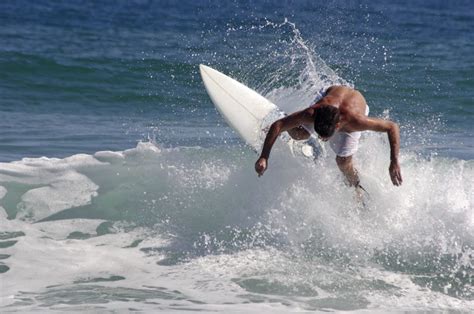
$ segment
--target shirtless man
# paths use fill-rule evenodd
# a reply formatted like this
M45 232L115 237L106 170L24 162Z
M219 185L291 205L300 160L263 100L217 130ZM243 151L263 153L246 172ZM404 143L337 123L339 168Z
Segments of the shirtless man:
M352 155L357 151L359 139L362 131L368 130L387 133L390 145L390 161L389 172L392 183L397 186L402 185L402 178L398 160L400 140L398 125L391 121L367 117L369 110L363 95L358 91L345 86L332 86L326 90L324 97L306 109L294 113L274 122L271 126L266 136L261 154L255 165L255 169L259 176L263 175L268 165L268 160L272 146L282 132L287 131L293 139L300 140L309 138L310 134L303 125L313 127L321 140L330 142L331 147L336 154L336 163L351 186L360 187L358 174L352 163Z

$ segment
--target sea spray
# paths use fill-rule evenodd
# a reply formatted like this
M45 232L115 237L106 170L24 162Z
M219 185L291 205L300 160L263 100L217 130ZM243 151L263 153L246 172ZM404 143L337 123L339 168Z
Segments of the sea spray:
M441 16L429 4L406 6L394 4L342 4L273 3L270 11L266 4L249 4L251 13L239 2L218 2L211 9L187 2L80 5L71 3L49 5L47 1L37 5L7 2L0 36L5 43L0 52L2 105L2 160L0 175L0 300L3 311L177 311L280 313L308 311L347 311L372 309L376 311L465 311L473 308L472 274L473 246L473 170L470 135L470 55L470 11L443 2ZM385 134L365 133L354 160L371 199L364 208L355 201L352 189L344 184L331 153L315 163L293 157L286 146L278 140L266 175L258 179L252 168L256 157L219 118L206 95L198 75L198 63L210 64L259 91L288 112L309 106L326 84L341 83L340 75L364 92L375 117L386 117L384 110L402 126L401 166L405 184L395 188L388 177L389 147ZM442 132L446 144L443 151L430 139ZM145 138L152 131L156 140L134 146L135 139Z

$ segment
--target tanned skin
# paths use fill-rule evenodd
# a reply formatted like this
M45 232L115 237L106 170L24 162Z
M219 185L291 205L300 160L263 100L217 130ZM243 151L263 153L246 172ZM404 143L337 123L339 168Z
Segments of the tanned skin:
M363 131L367 130L387 133L390 145L390 161L389 172L392 183L396 186L402 185L402 178L398 159L400 142L399 128L397 124L391 121L364 116L367 104L364 97L360 92L351 88L343 86L331 86L327 91L325 96L313 105L306 109L294 113L274 122L271 126L266 136L261 154L255 165L255 169L259 176L263 175L267 168L270 152L276 140L281 133L287 131L292 138L298 140L308 139L310 135L302 125L307 125L312 128L314 126L315 110L318 106L326 105L330 105L339 109L340 113L340 117L339 121L336 125L336 131L350 132ZM345 176L350 185L357 186L359 181L357 171L354 167L352 161L352 156L344 157L336 156L336 162L339 168ZM322 140L327 142L328 138L320 138Z

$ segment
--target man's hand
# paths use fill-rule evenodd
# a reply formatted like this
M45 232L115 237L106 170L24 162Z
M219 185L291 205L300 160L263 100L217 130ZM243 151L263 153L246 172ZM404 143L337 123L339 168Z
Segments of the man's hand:
M402 179L400 167L398 163L398 161L391 161L389 169L389 171L392 182L395 186L399 186L401 185L403 180Z
M267 168L267 159L263 157L260 157L255 164L255 169L258 174L259 177L263 175L263 174Z

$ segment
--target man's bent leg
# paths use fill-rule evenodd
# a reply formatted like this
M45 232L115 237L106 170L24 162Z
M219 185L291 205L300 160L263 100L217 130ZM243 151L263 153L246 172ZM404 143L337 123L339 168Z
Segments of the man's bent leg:
M341 171L345 176L350 186L353 186L358 187L360 182L359 177L357 171L353 166L352 160L352 156L343 157L339 156L336 157L336 162L338 166Z

